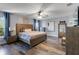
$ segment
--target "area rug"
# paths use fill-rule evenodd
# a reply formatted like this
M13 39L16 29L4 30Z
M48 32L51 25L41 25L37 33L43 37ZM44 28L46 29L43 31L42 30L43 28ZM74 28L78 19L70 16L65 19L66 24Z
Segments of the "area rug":
M19 51L19 53L23 55L31 48L28 44L20 42L15 42L17 43L13 44L13 47Z

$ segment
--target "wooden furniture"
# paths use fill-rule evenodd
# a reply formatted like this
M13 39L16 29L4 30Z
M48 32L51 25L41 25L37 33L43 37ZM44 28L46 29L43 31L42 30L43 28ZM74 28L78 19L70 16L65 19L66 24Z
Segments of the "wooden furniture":
M17 38L15 34L14 36L10 36L7 41L7 43L13 43L14 42L18 40L15 38Z
M47 35L43 35L36 38L32 39L30 39L30 46L32 47L46 40L47 39ZM16 33L17 37L20 31L21 32L25 29L33 29L32 25L30 24L16 24Z
M79 27L67 27L66 40L66 54L69 55L79 55Z
M29 29L33 30L33 26L30 24L16 24L16 35L20 34L19 33L19 32L23 32L25 29Z
M58 35L60 43L64 46L66 43L65 44L66 36L66 22L64 21L60 21L60 23L58 25Z

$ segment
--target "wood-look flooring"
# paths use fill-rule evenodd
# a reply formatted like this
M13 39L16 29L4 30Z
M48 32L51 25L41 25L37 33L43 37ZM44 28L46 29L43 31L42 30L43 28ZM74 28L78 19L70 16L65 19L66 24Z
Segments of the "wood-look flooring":
M65 48L62 46L61 45L59 42L58 38L54 37L48 37L47 40L39 44L32 48L31 48L26 44L22 42L18 41L20 42L17 42L7 45L0 46L0 55L64 55L65 53Z

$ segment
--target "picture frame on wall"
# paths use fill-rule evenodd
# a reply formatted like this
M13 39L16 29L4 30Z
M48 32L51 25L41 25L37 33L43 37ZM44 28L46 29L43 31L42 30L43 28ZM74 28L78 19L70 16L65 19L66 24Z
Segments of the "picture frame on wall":
M55 21L49 21L48 24L48 32L54 32L55 30Z

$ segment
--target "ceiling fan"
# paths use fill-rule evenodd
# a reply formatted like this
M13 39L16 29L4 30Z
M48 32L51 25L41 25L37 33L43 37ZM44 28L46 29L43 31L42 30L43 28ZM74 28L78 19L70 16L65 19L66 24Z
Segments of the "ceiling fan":
M42 11L40 10L38 13L39 16L41 16Z
M67 6L69 6L73 5L73 3L67 3Z
M29 14L33 16L34 15L35 15L39 18L42 18L40 17L44 18L48 16L48 14L44 11L53 3L43 3L38 11L35 13Z

